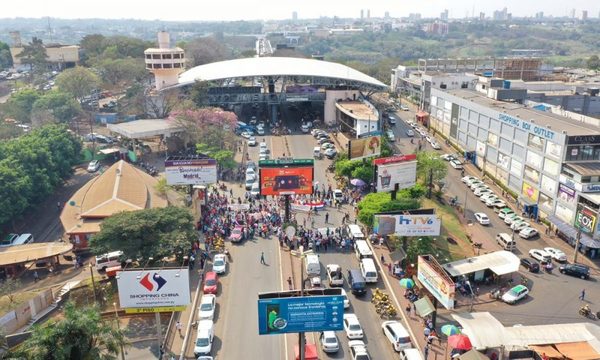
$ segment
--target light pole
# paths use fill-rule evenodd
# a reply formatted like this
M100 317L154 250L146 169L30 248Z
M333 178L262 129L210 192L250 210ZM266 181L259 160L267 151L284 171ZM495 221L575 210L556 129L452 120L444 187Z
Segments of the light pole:
M96 304L97 298L97 294L94 277L93 268L93 266L90 262L89 264L89 268L91 276L93 290L94 296L94 304Z
M113 306L115 314L117 329L120 333L120 326L118 313L116 305L116 302L113 302ZM120 346L121 358L123 360L125 360L124 351L122 342L120 342Z
M298 251L291 251L292 255L299 258L301 263L300 275L301 277L301 291L300 296L303 297L304 295L304 286L305 288L304 281L304 260L305 256L313 253L313 250L304 251L304 246L300 244ZM305 332L299 332L299 360L305 360L305 345L304 347L305 340L304 335L305 337Z
M578 254L578 250L582 233L581 228L578 228L578 230L576 236L576 240L574 252L573 261L575 263L577 263Z

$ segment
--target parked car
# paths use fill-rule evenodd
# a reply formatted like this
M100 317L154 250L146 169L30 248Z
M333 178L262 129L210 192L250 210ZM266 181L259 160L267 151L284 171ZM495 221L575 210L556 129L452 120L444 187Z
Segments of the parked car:
M454 155L450 154L444 154L439 157L443 159L443 160L448 161L457 160L457 159ZM478 179L476 178L471 176L467 176L462 179L469 178L473 178Z
M203 291L206 294L215 294L217 293L218 285L218 276L215 271L210 271L205 274L204 278L204 282Z
M253 147L257 145L256 138L254 137L250 137L248 140L248 146Z
M328 353L335 353L339 351L339 342L335 333L335 331L325 331L320 333L319 339L323 352Z
M472 176L465 176L460 180L468 186L470 187L474 181L480 181L480 179L476 177Z
M334 158L337 154L337 150L334 148L330 148L324 151L324 155L329 159L330 159Z
M537 260L543 265L543 264L550 263L552 259L551 255L544 250L538 249L531 249L529 252L529 256Z
M350 351L351 360L371 360L371 358L369 354L368 353L367 348L363 341L361 340L353 340L348 342L349 351Z
M515 231L519 231L523 229L523 228L530 227L530 224L527 222L523 220L519 220L521 221L513 221L513 222L510 226L511 229Z
M538 235L538 231L535 229L530 227L526 227L519 232L519 236L522 238L527 239L534 237Z
M550 247L545 247L544 250L551 255L551 256L555 261L560 262L565 262L567 261L567 257L566 255L562 250Z
M395 136L392 130L387 130L386 133L386 135L388 139L388 141L393 142L395 141Z
M449 161L450 165L455 169L459 170L463 169L463 164L458 160L454 159Z
M484 213L475 213L474 215L477 221L482 225L488 225L490 224L490 220L488 216Z
M264 127L258 126L257 127L257 135L265 135L265 132Z
M400 105L400 109L403 111L409 111L409 108L405 105Z
M336 264L327 264L326 267L329 285L331 287L339 286L343 286L344 279L343 276L342 267Z
M540 268L539 263L531 259L527 258L521 258L520 261L521 265L523 266L529 271L533 273L535 273L539 272Z
M508 225L510 225L514 222L524 221L525 219L522 217L515 214L511 214L513 215L509 215L504 218L504 223Z
M348 314L343 314L343 325L346 335L348 339L362 339L364 335L363 330L360 324L356 315L352 313Z
M248 176L247 175L245 182L245 189L249 191L252 187L255 182L256 179L254 177Z
M382 329L384 334L391 344L396 352L403 350L401 349L411 348L412 346L409 334L402 324L398 321L392 320L394 321L386 321L382 323Z
M408 137L409 136L410 137L414 137L414 135L415 135L413 130L411 129L407 129L406 133Z
M507 303L510 304L514 304L528 295L529 291L529 289L523 285L517 285L512 288L502 295L502 300Z
M497 199L498 197L495 193L491 192L484 194L480 196L480 200L483 202L485 202L489 199Z
M198 322L197 338L194 347L194 355L197 356L205 354L210 354L212 349L212 345L214 338L214 324L212 320L202 320Z
M486 206L490 207L499 208L504 208L506 207L506 203L502 200L498 199L488 199L486 202Z
M510 216L512 214L514 214L514 211L511 209L507 207L500 209L498 214L499 218L504 219L506 216Z
M252 132L248 130L241 133L242 138L243 137L247 139L248 139L253 136L253 132Z
M100 163L99 160L92 160L89 164L87 168L87 171L92 173L98 171L100 167Z
M433 149L437 150L441 150L441 146L436 142L431 142L431 145Z
M224 274L227 270L227 259L225 254L216 254L213 259L212 265L212 269L215 273L220 274Z
M201 299L198 308L198 312L197 316L198 320L213 320L216 303L216 295L212 294L204 294Z
M579 264L567 264L559 266L559 271L563 274L578 277L582 279L589 279L590 275L590 270L588 266Z

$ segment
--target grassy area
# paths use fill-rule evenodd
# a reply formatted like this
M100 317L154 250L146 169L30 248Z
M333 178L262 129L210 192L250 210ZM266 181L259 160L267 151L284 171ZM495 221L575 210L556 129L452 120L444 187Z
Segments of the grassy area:
M0 314L4 314L12 310L25 303L36 296L40 291L36 290L32 291L28 291L22 292L20 291L13 296L12 303L8 296L4 296L0 297Z
M447 205L442 205L432 200L424 198L422 201L422 208L435 208L442 221L442 225L441 236L436 238L435 245L439 252L437 257L440 262L455 261L466 257L473 256L472 246L467 237L465 229L458 218L453 208ZM451 236L456 242L456 244L449 243L446 239Z

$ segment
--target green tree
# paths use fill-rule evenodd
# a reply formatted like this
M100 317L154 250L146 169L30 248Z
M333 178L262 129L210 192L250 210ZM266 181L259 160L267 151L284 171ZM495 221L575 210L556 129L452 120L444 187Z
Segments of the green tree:
M21 283L19 279L8 279L0 282L0 298L5 297L9 300L10 306L12 307L16 305L15 303L16 297L20 291L21 287L22 287Z
M40 74L46 71L48 66L47 55L46 50L41 39L33 37L31 42L27 45L24 46L22 52L15 56L21 59L21 63L29 65L31 70L32 74Z
M169 117L169 121L172 121L186 129L186 134L193 143L201 144L202 150L211 151L227 150L234 151L236 147L237 140L232 130L235 126L237 121L237 117L234 112L224 111L219 108L202 108L202 109L173 112Z
M34 103L32 111L32 117L35 118L37 114L51 114L53 119L48 119L64 123L68 123L75 117L81 114L82 110L80 105L70 94L59 91L51 91L45 94Z
M122 331L113 327L102 318L99 310L95 307L79 308L70 302L65 305L64 312L64 318L56 321L51 321L48 325L34 326L32 335L10 356L31 359L58 360L108 360L117 359L120 349L127 344L125 337Z
M0 69L4 69L12 67L13 65L12 57L10 52L10 48L8 44L0 41Z
M417 178L424 184L428 184L430 175L432 175L432 182L440 187L440 186L447 174L448 169L445 161L439 157L436 152L428 151L417 152Z
M196 80L190 90L190 98L194 103L198 107L204 107L208 105L208 90L211 85L209 82Z
M23 89L12 95L7 102L4 107L5 115L21 122L30 123L31 121L31 114L34 103L42 96L39 92L33 89Z
M120 84L124 84L127 85L133 83L142 79L148 75L142 58L138 59L131 58L115 59L107 58L97 63L96 66L99 70L103 81L108 85L113 86Z
M61 91L69 93L80 102L86 96L90 94L93 89L97 89L100 83L99 77L95 73L88 69L80 66L65 70L56 77L56 84Z
M351 178L357 178L363 180L367 184L371 184L373 181L374 167L371 161L361 162L360 160L361 164L354 168L351 174Z
M90 240L90 247L93 253L100 254L112 251L121 250L127 258L140 258L147 259L151 257L159 259L176 254L180 260L189 250L193 242L197 237L192 216L187 209L176 207L160 208L118 213L104 220L101 226L101 231L93 236Z
M358 219L369 228L373 227L374 214L384 212L404 210L418 209L421 205L419 197L415 196L423 193L424 189L416 184L413 190L405 189L397 194L396 200L391 200L391 193L372 193L365 196L358 204L359 213L358 215Z
M424 255L433 253L435 249L433 239L430 237L424 236L426 237L413 238L408 242L408 246L406 250L406 259L407 263L417 264L417 257L420 255Z
M586 63L588 68L591 69L596 70L600 70L600 57L599 59L598 55L592 55L587 61Z
M7 224L23 213L29 206L29 197L33 190L33 184L29 176L17 161L10 159L0 160L0 184L4 184L0 188L0 225Z

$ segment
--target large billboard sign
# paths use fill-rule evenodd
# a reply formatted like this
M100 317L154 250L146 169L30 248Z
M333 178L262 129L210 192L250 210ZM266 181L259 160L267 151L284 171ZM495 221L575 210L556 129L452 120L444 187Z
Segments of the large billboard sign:
M217 160L205 158L207 159L169 159L165 160L165 174L168 185L206 185L216 183L217 179Z
M360 159L379 155L381 152L381 136L371 136L367 137L355 139L351 139L348 146L349 152L348 159Z
M343 330L343 317L344 311L342 295L325 295L321 296L314 296L294 297L258 299L258 314L259 334L264 335L305 332L330 331L338 331Z
M314 172L314 161L311 159L292 159L288 160L280 160L260 161L259 165L260 189L261 195L270 195L277 196L282 195L305 194L312 195Z
M160 308L185 306L190 304L189 271L186 267L181 269L135 270L122 271L117 273L117 282L120 306L123 308Z
M449 310L454 308L455 288L455 284L445 271L435 259L432 255L418 256L417 277L419 281L445 308Z
M575 227L580 230L584 233L591 234L594 232L596 225L597 219L597 215L592 211L588 209L583 207L579 207L576 214L575 219Z
M439 236L441 229L441 219L435 214L376 214L374 217L374 224L373 228L374 232L380 235L387 235L394 234L400 236Z
M373 162L376 167L376 190L379 192L386 192L395 190L398 184L398 190L413 186L416 182L416 173L417 163L415 154L411 154L409 155L405 155L374 159Z

